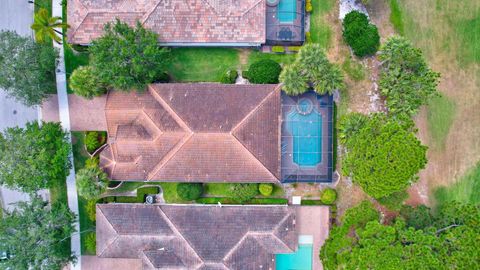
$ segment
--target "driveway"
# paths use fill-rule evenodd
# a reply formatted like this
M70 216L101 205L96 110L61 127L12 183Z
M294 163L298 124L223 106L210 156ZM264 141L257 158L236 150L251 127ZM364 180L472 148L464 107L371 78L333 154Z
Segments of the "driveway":
M1 0L0 17L0 29L5 30L13 30L22 35L29 36L33 35L30 28L33 18L33 5L28 3L27 0ZM24 126L26 122L38 120L37 112L37 108L30 108L23 105L10 98L8 98L3 89L0 89L0 130L3 130L8 127L19 126ZM11 203L28 199L28 195L15 191L13 191L4 187L0 187L0 197L2 206L11 210Z

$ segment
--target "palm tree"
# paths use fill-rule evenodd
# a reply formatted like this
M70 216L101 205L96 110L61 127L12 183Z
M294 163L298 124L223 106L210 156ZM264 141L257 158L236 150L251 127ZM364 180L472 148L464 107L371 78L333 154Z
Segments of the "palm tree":
M68 28L69 26L68 24L61 22L61 17L51 17L47 9L42 8L37 11L34 15L34 23L30 26L35 32L35 37L36 41L41 43L45 42L50 39L54 40L56 43L61 44L63 33L59 31L54 28L64 28L62 27Z

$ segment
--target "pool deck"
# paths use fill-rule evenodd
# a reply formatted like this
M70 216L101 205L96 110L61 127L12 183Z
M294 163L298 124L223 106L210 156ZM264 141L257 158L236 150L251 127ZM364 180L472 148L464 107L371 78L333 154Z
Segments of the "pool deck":
M298 235L313 235L313 241L312 270L323 270L323 267L318 255L321 247L323 245L329 234L329 222L330 216L329 207L325 206L296 206L296 222L297 220L296 228Z

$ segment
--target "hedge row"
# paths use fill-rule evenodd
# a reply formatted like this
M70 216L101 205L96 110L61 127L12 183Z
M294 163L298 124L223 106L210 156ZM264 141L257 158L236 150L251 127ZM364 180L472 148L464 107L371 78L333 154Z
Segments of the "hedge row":
M255 198L253 199L248 201L243 204L247 204L253 205L257 204L264 205L269 205L269 204L273 205L280 204L288 204L288 200L283 198ZM218 204L219 202L222 204L237 204L239 203L229 198L221 197L207 197L203 198L200 198L196 200L197 203L204 204Z

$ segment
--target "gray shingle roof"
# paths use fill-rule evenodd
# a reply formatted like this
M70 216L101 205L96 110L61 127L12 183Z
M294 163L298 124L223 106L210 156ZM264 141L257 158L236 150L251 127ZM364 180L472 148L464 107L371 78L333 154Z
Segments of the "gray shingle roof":
M297 244L297 236L295 230L295 210L286 206L228 206L168 205L112 204L97 205L97 256L105 258L138 258L143 260L144 269L233 269L237 270L262 269L275 269L274 254L294 252Z

